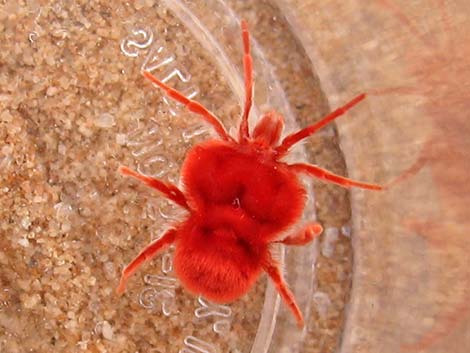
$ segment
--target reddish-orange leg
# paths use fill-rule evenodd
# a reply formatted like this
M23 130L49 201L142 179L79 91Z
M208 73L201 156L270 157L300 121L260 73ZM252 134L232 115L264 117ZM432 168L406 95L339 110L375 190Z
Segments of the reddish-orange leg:
M172 243L175 238L175 230L172 229L168 231L159 239L151 243L129 264L123 270L119 286L116 291L120 294L124 292L126 284L130 276L146 261L152 258L161 250ZM120 171L123 175L130 176L163 193L166 197L184 208L189 210L189 206L183 193L174 185L168 182L164 182L158 179L140 174L126 167L120 167Z
M143 265L143 263L151 259L158 254L158 252L162 250L166 247L173 243L175 239L176 233L175 229L170 229L160 238L156 240L151 243L130 263L125 267L122 273L119 285L117 289L117 293L122 294L125 290L126 285L129 278L134 273Z
M295 301L295 297L289 289L282 276L282 273L278 264L273 259L269 259L264 267L264 271L269 275L282 299L287 305L294 315L300 328L304 327L304 320L301 312ZM275 243L281 243L286 245L297 246L305 245L311 241L323 231L323 229L321 225L317 223L311 223L300 231L288 236L281 240Z
M293 145L315 133L317 131L322 128L335 119L341 116L361 101L365 99L366 95L365 93L359 95L341 107L338 108L318 122L299 131L291 134L284 138L281 143L276 149L278 154L278 158L282 158L286 154ZM366 183L354 180L334 174L322 168L312 165L299 163L301 164L296 164L290 165L290 169L296 172L308 174L323 180L337 184L344 187L357 187L372 190L381 190L384 188L379 185Z
M158 190L164 194L167 198L186 209L190 210L183 192L178 189L178 187L171 183L162 181L158 179L140 174L126 167L122 166L118 169L123 175L130 176L136 179L153 188Z
M228 141L233 141L233 137L229 136L224 127L217 117L201 104L199 102L186 98L182 93L177 90L170 87L158 79L149 72L144 70L143 75L152 82L164 90L168 96L179 102L185 106L188 110L195 113L199 115L214 128L215 131L217 132L221 139Z
M287 236L283 239L275 242L277 243L281 243L285 245L297 246L301 246L306 244L313 240L316 237L321 234L323 230L322 226L318 223L311 223L301 230L296 233Z
M315 177L319 179L339 185L347 188L351 187L355 187L372 190L381 190L385 188L381 185L366 183L362 182L353 180L345 177L334 174L326 170L314 165L300 163L298 164L293 164L289 166L291 170L300 173L304 173Z
M246 96L243 114L242 119L239 130L239 142L243 143L247 141L249 137L249 131L248 120L253 98L253 62L250 50L249 34L247 22L242 19L241 24L243 45L244 53L243 62L244 66L245 88Z
M312 135L317 131L325 126L335 119L341 116L361 101L367 97L365 93L359 95L343 106L338 108L326 116L320 121L297 132L291 134L285 137L281 143L276 149L279 157L280 158L285 155L292 146L301 140Z
M300 310L295 301L295 297L288 287L283 277L279 266L274 260L270 259L263 267L264 271L266 272L273 282L278 292L283 300L292 312L295 317L297 321L298 327L302 328L304 325L304 321L303 316Z

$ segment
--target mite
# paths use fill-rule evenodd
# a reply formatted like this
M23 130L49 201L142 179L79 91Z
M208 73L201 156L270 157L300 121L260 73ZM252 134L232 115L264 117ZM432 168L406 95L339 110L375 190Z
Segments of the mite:
M186 217L169 229L159 238L151 243L129 264L124 268L117 292L123 293L128 279L145 262L151 259L171 244L175 244L174 269L182 285L189 291L217 303L225 303L233 301L245 294L263 271L269 276L283 300L293 314L300 328L304 325L303 316L283 277L280 265L271 254L270 248L276 243L294 246L300 246L309 242L322 232L321 225L313 222L296 231L289 232L300 220L306 201L306 190L298 178L301 173L346 187L357 187L373 190L382 190L381 186L352 180L332 173L317 166L304 163L289 164L282 161L292 146L317 131L364 99L366 94L360 95L314 124L281 139L284 124L283 117L275 112L265 113L251 132L248 121L253 95L253 71L247 22L241 21L244 56L243 60L246 97L237 138L230 136L218 118L198 102L188 99L178 91L169 87L148 72L143 72L144 76L166 92L168 96L183 104L188 110L198 115L214 129L219 138L196 144L187 154L182 166L181 177L181 188L166 181L139 174L125 167L120 168L120 173L134 178L159 191L167 198L188 211Z

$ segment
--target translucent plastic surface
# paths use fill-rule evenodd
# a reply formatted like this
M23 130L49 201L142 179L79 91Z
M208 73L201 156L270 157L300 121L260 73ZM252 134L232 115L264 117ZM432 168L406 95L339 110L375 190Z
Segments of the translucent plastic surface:
M388 352L409 351L432 352L467 352L470 342L468 295L469 291L468 254L470 248L468 203L470 199L469 178L470 119L468 111L470 68L467 58L469 49L464 39L470 35L469 1L383 1L287 1L279 3L302 42L316 68L330 102L338 102L349 91L370 91L367 109L360 112L360 116L338 122L342 145L350 175L361 178L373 175L384 182L401 176L385 194L377 195L353 192L353 223L355 260L352 298L340 352Z

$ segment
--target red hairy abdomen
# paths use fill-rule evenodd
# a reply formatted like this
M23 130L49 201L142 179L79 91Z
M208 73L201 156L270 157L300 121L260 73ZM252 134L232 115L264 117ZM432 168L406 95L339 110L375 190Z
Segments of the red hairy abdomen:
M244 236L237 233L237 229L230 226L230 221L237 216L235 211L221 209L219 213L216 207L212 211L219 216L212 218L205 214L196 214L189 219L178 232L174 262L174 267L179 279L187 290L215 302L221 303L233 301L247 292L261 273L263 263L267 260L268 249L266 244L253 244L246 241ZM205 223L204 219L212 219Z
M182 168L182 180L187 194L196 208L202 210L215 205L230 205L243 209L246 214L269 231L250 235L254 237L262 237L267 234L274 236L274 232L279 232L296 222L301 215L305 201L305 191L295 175L289 171L284 164L270 160L263 160L262 156L248 149L244 150L241 146L221 141L213 140L195 146L188 154ZM206 215L211 218L211 213Z

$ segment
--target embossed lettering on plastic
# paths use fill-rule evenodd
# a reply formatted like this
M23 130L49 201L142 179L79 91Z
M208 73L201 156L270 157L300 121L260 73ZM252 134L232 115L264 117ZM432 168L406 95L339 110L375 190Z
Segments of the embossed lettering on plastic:
M198 94L198 89L190 84L191 76L189 72L177 62L175 54L170 52L161 41L157 39L151 29L147 28L137 28L132 30L130 34L124 38L121 42L120 48L124 55L134 58L144 58L141 65L141 70L150 71L162 81L178 88L187 98L192 99ZM137 170L139 173L161 177L168 173L169 168L174 167L165 157L159 154L159 147L162 143L162 139L158 137L158 132L160 128L155 118L151 118L148 126L139 127L130 133L127 139L127 144L137 161ZM162 100L167 107L170 114L174 116L177 114L180 104L162 94ZM186 141L198 135L198 132L184 135Z
M218 304L212 303L203 298L204 297L198 296L198 303L201 305L193 312L197 318L214 318L215 322L212 326L215 332L222 335L226 333L230 330L230 327L232 311L230 307L225 305Z
M203 340L193 336L187 336L184 340L184 348L180 349L178 353L217 353L217 351L214 346L207 342Z
M155 74L155 71L159 71L158 76L162 82L167 83L174 78L184 84L186 84L179 88L184 95L189 99L194 98L198 93L197 89L189 85L191 77L190 73L176 62L174 54L168 52L164 46L156 42L154 46L152 46L141 67L141 71L148 71ZM170 114L176 117L179 104L165 96L161 97L167 106L168 105Z
M120 47L123 54L129 57L138 57L142 49L146 49L152 44L153 40L153 33L150 29L146 28L136 29L132 30L132 33L122 40Z
M175 296L175 290L178 286L178 282L176 278L169 275L173 271L173 266L171 254L167 252L162 255L162 259L161 270L164 274L148 274L144 276L144 281L147 286L142 291L139 296L139 303L144 307L148 309L154 309L158 302L160 303L162 312L166 317L177 312Z

